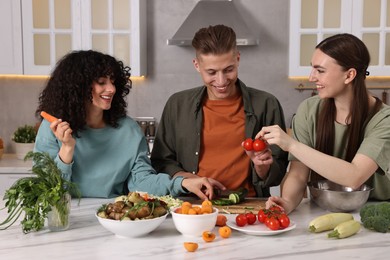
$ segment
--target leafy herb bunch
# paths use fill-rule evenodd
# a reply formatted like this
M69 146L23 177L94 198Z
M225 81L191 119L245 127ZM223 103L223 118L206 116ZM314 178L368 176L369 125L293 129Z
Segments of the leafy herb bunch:
M45 218L55 205L60 215L60 222L65 223L69 210L65 196L68 192L72 192L76 194L80 197L80 193L75 184L69 181L65 180L61 177L61 171L57 166L56 162L50 157L48 153L30 152L26 155L25 160L32 158L33 162L32 172L37 176L25 177L18 180L5 192L4 200L7 200L5 207L0 210L8 209L8 216L4 221L0 223L0 230L5 230L16 222L24 211L24 219L21 221L23 233L28 233L32 231L40 231L44 226Z

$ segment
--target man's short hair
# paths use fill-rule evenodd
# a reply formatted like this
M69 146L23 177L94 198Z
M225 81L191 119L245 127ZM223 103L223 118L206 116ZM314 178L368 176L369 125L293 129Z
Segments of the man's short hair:
M211 26L199 29L196 33L192 41L192 46L195 48L197 57L200 54L212 54L217 55L227 53L232 50L236 50L237 46L236 45L236 35L233 29L227 26L223 25L214 25L216 26Z

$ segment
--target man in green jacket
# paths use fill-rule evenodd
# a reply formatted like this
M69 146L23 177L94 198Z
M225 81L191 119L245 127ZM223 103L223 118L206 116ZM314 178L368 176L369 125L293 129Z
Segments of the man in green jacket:
M157 132L151 157L153 167L159 172L165 172L173 176L183 176L189 178L206 178L216 188L234 190L241 188L248 188L249 196L266 197L270 196L269 187L279 185L285 174L287 165L287 154L277 146L270 146L262 152L245 151L242 146L242 142L247 138L253 138L263 126L278 124L285 131L285 122L282 108L278 100L269 93L248 87L238 79L238 70L240 55L236 45L236 34L229 26L217 25L201 29L195 34L192 44L196 51L196 57L193 61L195 67L203 79L204 86L182 91L172 95L166 103Z

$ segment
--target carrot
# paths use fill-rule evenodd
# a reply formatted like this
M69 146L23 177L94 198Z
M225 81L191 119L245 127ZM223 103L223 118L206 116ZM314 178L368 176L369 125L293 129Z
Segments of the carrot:
M44 111L41 111L40 115L49 122L51 123L59 119L57 119L57 118L49 114Z

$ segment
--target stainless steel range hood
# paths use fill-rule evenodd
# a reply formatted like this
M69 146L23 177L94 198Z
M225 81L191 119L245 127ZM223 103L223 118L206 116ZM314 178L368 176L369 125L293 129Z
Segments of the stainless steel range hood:
M252 33L234 4L232 0L201 0L196 5L189 15L172 38L167 40L167 45L190 46L195 33L201 28L211 25L223 24L232 28L233 28L236 33L237 39L237 45L258 45L259 39Z

